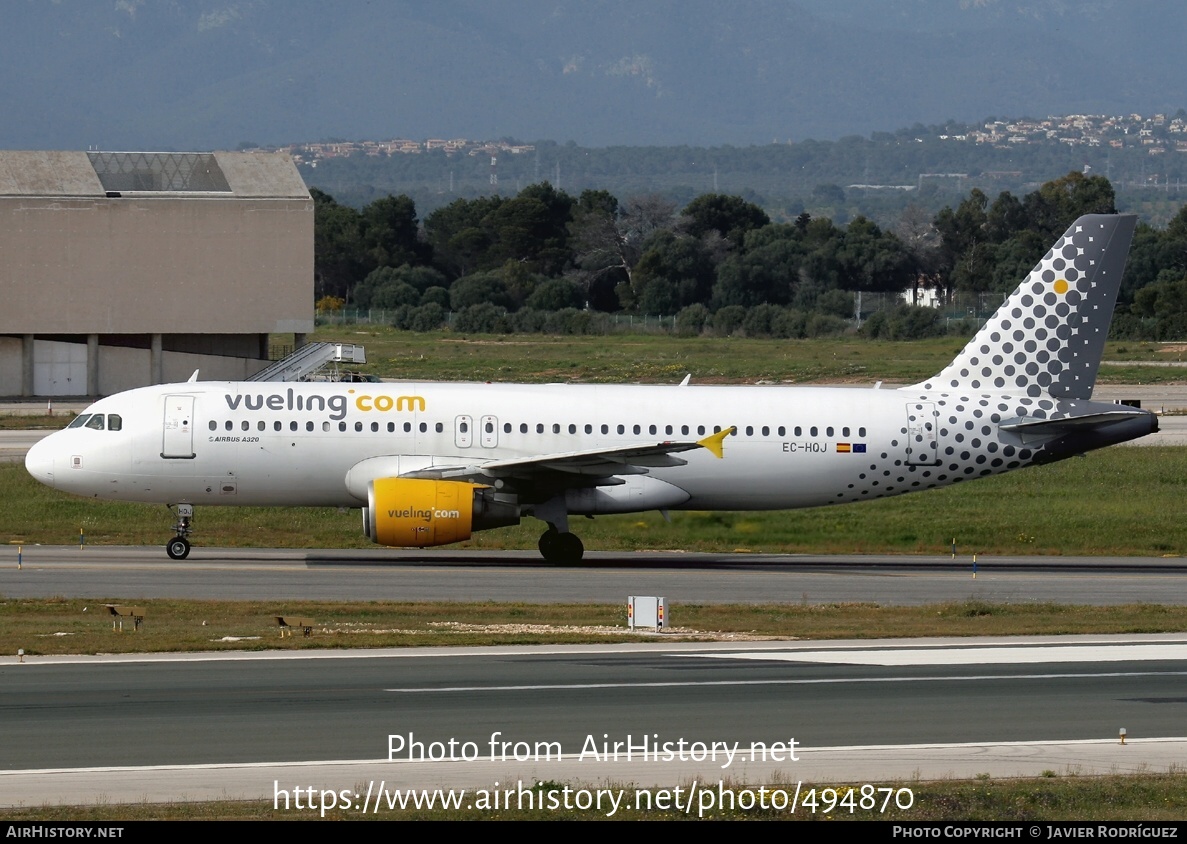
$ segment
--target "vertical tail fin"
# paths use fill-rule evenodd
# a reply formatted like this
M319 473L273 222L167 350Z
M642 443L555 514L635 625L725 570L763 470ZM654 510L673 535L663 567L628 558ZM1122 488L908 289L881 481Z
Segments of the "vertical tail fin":
M912 389L943 390L960 389L1079 399L1091 397L1136 222L1136 216L1086 215L1076 221L945 370Z

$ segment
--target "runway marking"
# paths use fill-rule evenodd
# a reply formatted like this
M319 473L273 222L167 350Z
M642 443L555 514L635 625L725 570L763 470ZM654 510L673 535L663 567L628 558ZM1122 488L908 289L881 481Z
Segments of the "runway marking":
M341 759L270 762L240 762L81 767L77 768L0 769L0 782L7 778L24 778L36 775L57 775L218 770L278 769L295 767L350 766L381 765L386 767L421 766L436 768L452 766L465 767L487 764L506 766L509 760L499 760L491 764L484 759L472 761L456 760L424 760L390 759L381 757L372 759ZM982 742L925 743L890 745L797 746L795 752L806 755L862 752L877 753L930 750L941 751L950 750L983 749L1112 746L1119 744L1115 738ZM1129 738L1128 745L1146 745L1187 743L1187 737L1159 737ZM560 761L577 759L581 754L569 752Z
M1187 671L1159 672L1056 673L1012 675L917 676L870 678L820 678L694 681L659 681L573 684L546 684L491 686L419 687L398 687L383 689L387 692L403 694L499 692L518 691L553 691L640 688L680 688L703 687L829 685L876 683L995 681L1006 680L1097 679L1111 678L1187 676Z
M887 666L1025 664L1054 662L1065 663L1171 660L1187 660L1187 644L1149 644L1090 645L1051 645L1035 647L961 647L938 649L886 649L777 652L739 652L728 654L697 654L709 658Z

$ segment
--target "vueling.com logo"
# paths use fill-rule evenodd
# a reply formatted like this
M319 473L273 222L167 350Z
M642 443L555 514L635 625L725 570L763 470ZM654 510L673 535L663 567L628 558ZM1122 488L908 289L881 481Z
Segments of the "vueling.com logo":
M458 519L462 516L459 510L445 510L419 509L410 507L401 510L393 509L388 509L388 517L394 519L398 518L402 519L419 518L426 522L430 522L433 518L442 519Z
M346 394L303 394L289 388L285 393L263 394L225 394L225 399L230 410L235 411L241 408L254 411L265 409L275 411L329 412L329 418L336 421L346 417L350 394L355 395L355 389L348 390ZM413 395L390 396L386 395L359 394L354 396L353 403L358 410L366 412L423 412L427 409L424 397Z

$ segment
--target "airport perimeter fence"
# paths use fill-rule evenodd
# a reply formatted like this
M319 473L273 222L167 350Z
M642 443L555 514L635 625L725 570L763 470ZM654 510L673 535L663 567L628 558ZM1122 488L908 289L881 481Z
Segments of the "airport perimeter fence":
M931 292L917 297L919 305L937 308L946 327L981 325L1007 298L1001 293L973 293L955 292L940 302ZM607 334L656 333L675 333L678 328L678 316L596 313L596 319L589 320L581 333ZM316 310L315 321L318 326L367 325L393 325L401 314L395 309L355 308L348 307L336 310ZM852 327L859 327L871 314L910 302L902 294L890 292L858 292L854 295L854 316L851 320ZM446 311L441 326L454 330L459 315L458 311Z
M676 329L676 317L621 314L598 313L598 322L606 328L598 333L670 333ZM315 323L319 326L358 325L392 325L399 315L395 309L344 308L332 311L319 310L315 311ZM460 313L447 310L442 327L453 329Z

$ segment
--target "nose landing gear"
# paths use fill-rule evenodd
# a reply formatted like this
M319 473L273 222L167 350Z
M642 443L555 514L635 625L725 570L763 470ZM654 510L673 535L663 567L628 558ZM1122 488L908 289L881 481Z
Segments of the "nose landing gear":
M179 504L176 508L177 522L174 527L176 536L166 544L165 549L168 556L174 560L184 560L191 551L191 544L188 537L192 529L193 505L187 504Z

